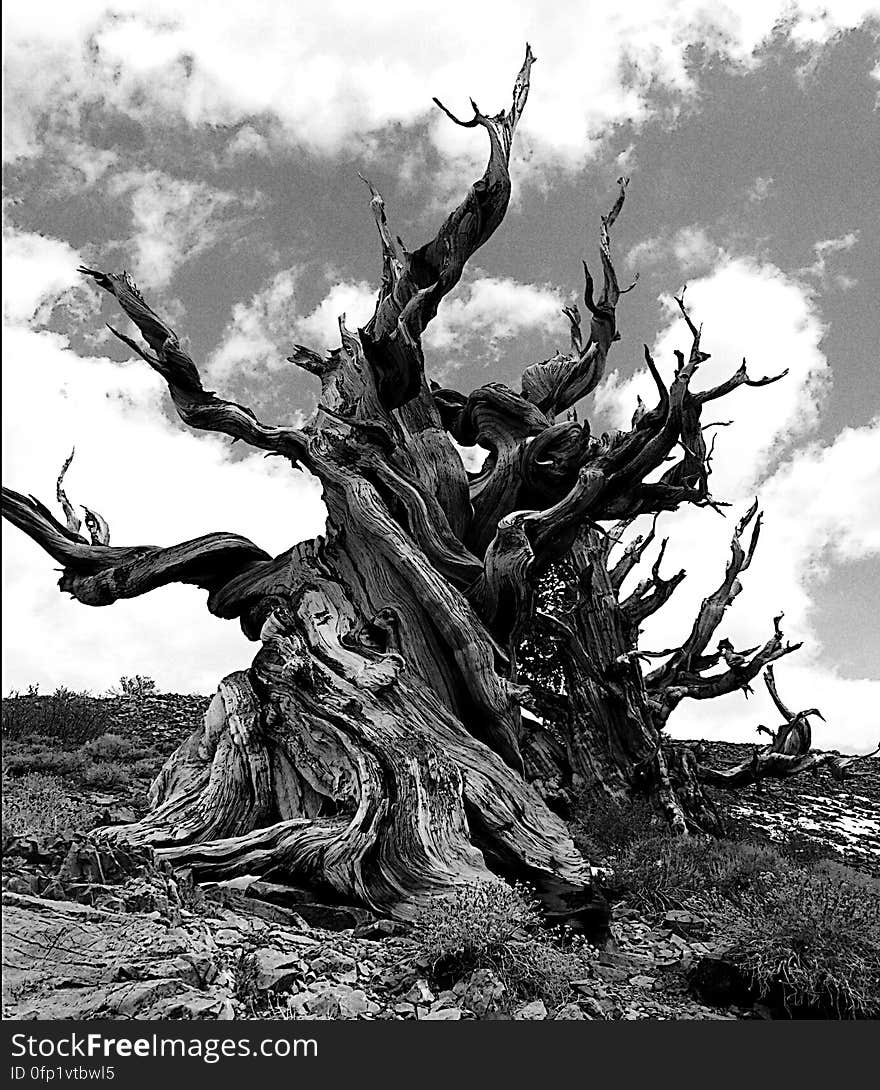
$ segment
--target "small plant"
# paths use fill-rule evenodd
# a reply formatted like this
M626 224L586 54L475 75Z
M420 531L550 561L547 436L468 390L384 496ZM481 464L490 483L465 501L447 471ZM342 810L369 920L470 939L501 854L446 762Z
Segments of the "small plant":
M446 984L465 977L476 969L491 969L505 985L506 993L511 1002L540 998L549 1006L561 1005L572 993L571 982L585 975L587 962L596 953L578 936L543 930L537 906L524 887L481 883L459 887L450 898L439 899L416 919L411 935L422 963L426 965L435 982Z
M735 942L726 955L734 961L763 996L780 1003L790 1013L802 1011L838 1018L872 1018L880 1015L880 883L861 874L856 881L845 875L803 869L782 875L773 887L745 899L743 909L730 918Z
M107 733L87 743L82 748L82 752L88 760L97 762L116 761L126 761L130 762L138 759L144 755L144 751L138 747L128 739L120 735L112 733Z
M111 695L123 697L133 702L139 702L150 696L155 695L157 687L155 682L151 677L140 675L128 676L122 675L116 687L110 690Z
M260 971L259 961L254 951L243 947L238 949L232 957L229 967L233 980L233 993L236 999L249 1011L253 1011L259 996L257 985Z
M99 789L110 789L129 782L131 776L130 766L120 760L103 760L98 762L87 764L79 776L79 781L86 786Z
M27 834L40 835L59 832L66 829L81 830L92 827L94 814L92 810L66 794L62 781L57 776L33 773L8 779L4 771L2 809L4 836L19 836Z
M791 862L772 846L757 842L719 840L706 836L677 837L666 835L633 842L621 855L614 866L614 881L629 902L635 906L654 911L704 904L719 900L738 905L747 893L764 890L792 867Z
M21 776L31 773L77 778L84 768L86 763L80 751L60 750L52 749L45 746L17 746L10 744L4 748L5 766L10 776Z
M603 793L590 793L583 792L574 799L570 826L573 839L586 858L592 861L615 855L634 842L642 840L656 833L657 819L648 802L642 799L628 799L616 801Z
M86 692L75 692L60 686L53 694L43 696L29 689L26 695L12 695L2 700L2 733L6 740L28 740L38 738L54 741L67 746L80 745L106 732L111 717L105 703Z

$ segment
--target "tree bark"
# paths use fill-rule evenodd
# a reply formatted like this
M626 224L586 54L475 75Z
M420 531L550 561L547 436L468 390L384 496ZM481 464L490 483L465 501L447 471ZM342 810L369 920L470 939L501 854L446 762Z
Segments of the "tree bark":
M690 383L706 353L683 305L694 343L667 390L645 349L658 390L657 405L637 412L630 430L596 438L574 419L556 420L598 385L618 331L616 310L621 294L612 259L610 233L625 201L626 179L600 229L601 290L584 265L587 331L576 307L566 307L572 351L525 368L520 393L493 382L466 394L426 382L420 337L473 254L501 224L510 197L510 145L528 94L533 57L528 47L508 110L455 123L486 130L490 144L487 168L429 242L410 252L388 224L383 199L369 186L382 252L382 279L374 315L363 329L351 332L340 318L340 347L324 357L298 344L289 359L321 380L320 408L302 430L263 422L249 409L205 389L195 362L127 276L81 269L116 299L147 345L112 330L164 379L180 419L193 428L218 432L307 468L320 479L328 514L326 535L273 557L238 535L217 533L175 546L111 546L107 522L94 514L88 543L70 517L60 478L56 489L68 522L62 525L39 501L5 489L3 513L63 565L60 587L87 605L106 605L178 580L205 588L212 614L239 620L245 634L260 645L250 669L224 679L200 730L174 753L154 785L150 815L114 835L145 843L204 878L259 872L331 889L393 916L412 917L426 901L464 883L520 879L532 883L552 918L578 918L596 932L607 924L607 910L564 826L523 777L521 702L529 698L518 676L517 647L531 619L538 580L574 547L584 579L569 670L581 732L567 746L575 772L620 794L646 766L653 770L653 790L676 828L687 824L657 741L656 694L633 658L633 624L645 601L621 605L586 525L676 508L682 502L709 504L709 459L699 423L701 404L750 381L744 367L717 389L693 394ZM453 440L487 449L480 473L467 475Z

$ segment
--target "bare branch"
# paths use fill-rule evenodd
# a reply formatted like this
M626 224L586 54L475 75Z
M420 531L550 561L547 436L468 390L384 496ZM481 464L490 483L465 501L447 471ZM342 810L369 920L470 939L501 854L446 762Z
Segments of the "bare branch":
M200 375L192 359L181 347L176 333L160 319L147 303L128 274L110 274L83 266L78 270L95 280L98 285L116 297L122 308L138 328L154 355L145 352L132 339L110 327L116 336L131 348L165 379L179 416L186 423L193 428L224 433L258 448L284 455L295 465L299 462L310 465L307 438L299 430L266 425L259 421L250 409L219 397L203 388Z
M63 486L63 479L73 460L75 453L74 447L70 454L63 464L56 483L56 497L64 512L68 528L72 533L77 534L82 524L67 496Z

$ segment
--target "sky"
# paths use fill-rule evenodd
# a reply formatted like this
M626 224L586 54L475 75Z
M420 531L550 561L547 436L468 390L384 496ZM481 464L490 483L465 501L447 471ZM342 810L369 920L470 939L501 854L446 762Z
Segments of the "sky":
M880 266L880 7L864 0L793 4L634 0L614 11L592 0L402 3L138 0L12 3L4 11L4 193L3 482L52 503L57 472L75 444L67 492L108 519L114 544L171 544L215 529L242 533L273 554L322 531L324 512L317 480L215 436L189 433L176 418L159 377L107 334L105 321L121 321L110 300L76 274L77 264L128 270L189 346L209 385L275 423L303 421L316 403L315 380L285 361L294 342L322 350L337 344L339 314L353 327L370 317L380 272L378 246L361 172L381 190L394 228L412 249L430 237L484 165L484 132L455 128L432 104L433 95L465 116L470 96L488 113L505 107L528 40L538 59L513 154L512 208L425 334L430 377L466 392L490 380L517 386L524 367L567 345L562 307L581 294L581 257L597 265L597 217L611 205L620 173L632 179L613 242L621 278L641 277L617 311L622 333L601 386L578 407L595 431L628 426L639 393L649 389L641 366L643 341L667 373L688 339L671 298L684 284L710 358L695 378L696 389L729 375L745 356L753 376L790 369L786 379L765 389L742 389L719 404L712 488L729 513L686 509L660 517L667 571L689 571L671 602L644 628L643 648L682 641L701 601L723 575L734 521L757 495L766 517L760 547L722 630L740 647L765 642L780 611L787 635L805 646L777 666L778 687L788 704L824 711L815 743L850 751L872 748L880 734ZM237 625L210 617L201 590L178 586L96 610L59 594L53 560L4 522L4 693L35 684L104 691L122 675L147 674L165 691L206 692L254 654ZM753 740L756 724L777 722L762 685L751 696L681 704L670 726L676 736Z

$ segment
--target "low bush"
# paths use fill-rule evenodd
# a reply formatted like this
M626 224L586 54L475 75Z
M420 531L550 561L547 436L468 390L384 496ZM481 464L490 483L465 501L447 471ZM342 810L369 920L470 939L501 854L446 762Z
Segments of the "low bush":
M745 894L764 890L794 865L771 845L757 842L719 840L706 836L677 837L669 835L660 835L632 842L621 854L614 865L614 883L630 904L653 911L660 911L698 902L707 903L718 899L735 904L741 903Z
M41 695L30 691L24 695L14 694L2 699L2 732L5 739L18 740L38 738L49 739L65 745L80 745L106 732L110 723L110 713L105 702L85 692L74 692L62 687L50 695Z
M131 767L120 760L105 760L86 765L79 775L79 782L88 787L100 789L108 789L117 787L128 782L131 778Z
M77 751L49 749L43 746L29 747L20 747L8 746L4 753L6 769L13 776L21 776L30 773L38 773L76 778L84 768L86 763L81 753Z
M880 1015L880 882L864 874L802 869L781 874L774 886L746 896L741 910L731 915L729 926L734 942L726 954L742 971L765 999L780 1003L790 1013L807 1012L835 1018L872 1018Z
M56 776L39 773L30 773L9 779L4 776L2 810L4 836L39 835L58 832L67 829L81 830L91 828L94 818L94 811L66 794L62 780Z
M125 761L132 762L144 756L145 751L123 736L112 733L106 733L82 746L82 751L89 760L98 762L115 761Z
M417 948L419 959L426 966L434 982L444 986L464 978L476 969L491 969L505 986L507 996L512 1003L541 998L549 1008L558 1006L571 997L573 981L584 977L588 962L596 953L577 936L543 930L537 906L522 887L481 883L459 887L449 899L440 899L416 919L411 936Z
M133 701L140 701L149 696L155 695L157 689L156 682L150 677L141 675L127 676L123 675L119 680L117 686L108 690L111 696L121 696Z
M648 802L641 799L628 799L618 802L603 793L582 793L574 797L570 825L572 837L586 859L593 861L615 855L633 843L654 835L658 829L657 819Z

